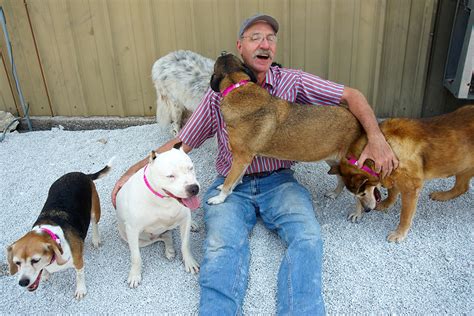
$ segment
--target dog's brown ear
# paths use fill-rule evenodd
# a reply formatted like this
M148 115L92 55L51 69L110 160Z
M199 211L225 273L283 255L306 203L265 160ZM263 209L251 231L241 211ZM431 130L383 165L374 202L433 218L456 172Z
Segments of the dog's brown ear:
M380 179L380 181L385 188L389 189L393 187L394 183L394 181L392 177L388 176L384 177L386 178Z
M13 245L11 245L7 247L7 260L9 265L9 269L10 275L13 275L17 273L18 272L18 268L16 264L13 261L13 255L12 251L13 249Z
M63 251L60 245L59 245L55 242L51 243L49 243L45 244L45 249L48 251L53 251L55 256L56 263L59 265L62 265L68 262L67 261L62 257Z
M330 168L328 172L328 174L336 175L340 175L340 170L339 165L333 165L331 166L330 167Z
M247 65L243 64L243 71L249 76L251 81L255 83L257 83L257 78L254 73Z
M179 142L173 145L174 150L175 149L180 149L182 146L182 142Z
M152 150L149 155L149 163L152 163L153 161L156 157L156 152L153 150Z
M219 86L222 79L221 77L217 76L214 74L212 74L210 81L210 86L213 91L219 93L220 91Z

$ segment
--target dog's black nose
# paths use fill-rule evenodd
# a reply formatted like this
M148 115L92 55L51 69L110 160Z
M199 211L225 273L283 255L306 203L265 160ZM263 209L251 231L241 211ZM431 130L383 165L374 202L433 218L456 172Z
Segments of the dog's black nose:
M363 210L367 213L371 211L373 209L367 208L366 208Z
M29 279L22 279L19 281L19 285L23 287L25 287L30 283Z
M193 185L188 185L186 189L187 192L192 196L194 196L198 194L199 192L199 186L195 184L191 184Z

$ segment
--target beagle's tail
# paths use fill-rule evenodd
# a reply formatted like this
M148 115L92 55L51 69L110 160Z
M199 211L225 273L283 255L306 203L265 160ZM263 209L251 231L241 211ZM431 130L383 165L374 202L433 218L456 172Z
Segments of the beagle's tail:
M93 181L103 177L108 174L111 169L113 161L114 161L115 157L116 156L112 157L105 167L99 171L93 174L87 174L88 177Z

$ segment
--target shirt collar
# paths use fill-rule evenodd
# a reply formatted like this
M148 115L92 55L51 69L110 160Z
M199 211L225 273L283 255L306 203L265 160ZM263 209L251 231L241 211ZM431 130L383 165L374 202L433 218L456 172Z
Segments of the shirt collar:
M275 81L274 67L270 67L266 74L264 85L264 88L267 85L271 86L273 89Z

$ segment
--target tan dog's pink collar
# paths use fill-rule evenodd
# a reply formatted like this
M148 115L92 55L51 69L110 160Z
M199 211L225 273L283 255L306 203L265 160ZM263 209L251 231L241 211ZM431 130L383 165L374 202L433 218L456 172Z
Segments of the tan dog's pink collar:
M230 86L223 91L222 94L223 98L225 96L235 89L244 85L250 81L248 80L242 80L237 83Z

